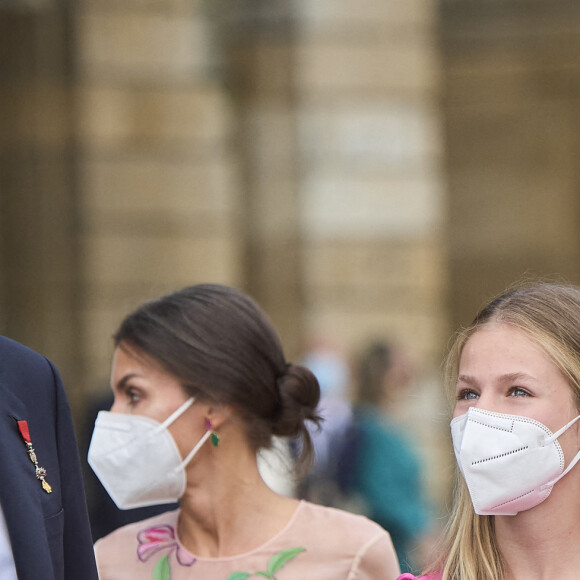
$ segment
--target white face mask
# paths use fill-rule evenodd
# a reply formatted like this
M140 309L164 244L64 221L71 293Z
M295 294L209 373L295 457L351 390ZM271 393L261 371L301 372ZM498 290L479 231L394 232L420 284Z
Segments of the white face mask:
M466 414L454 418L451 422L451 430L455 454L461 471L468 487L475 511L478 515L512 515L535 507L548 497L555 483L565 475L580 459L580 451L572 460L564 472L564 454L557 439L579 419L580 414L554 434L543 424L528 417L491 412L471 407Z
M194 399L190 398L162 423L143 416L100 411L97 417L88 453L88 462L111 497L120 509L128 509L175 502L184 494L186 482L185 468L211 434L209 429L183 461L177 446L167 427L193 404Z

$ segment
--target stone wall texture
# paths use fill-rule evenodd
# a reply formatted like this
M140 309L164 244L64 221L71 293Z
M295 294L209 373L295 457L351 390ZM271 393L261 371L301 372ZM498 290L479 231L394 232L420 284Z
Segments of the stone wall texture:
M0 331L50 356L61 369L78 423L90 399L107 389L112 334L124 314L142 301L201 280L219 282L244 288L262 304L280 331L290 359L299 358L311 341L328 341L352 358L369 340L385 338L405 347L417 369L414 390L399 410L428 463L429 490L439 502L448 490L448 471L437 466L448 461L446 408L441 394L439 368L452 329L469 319L484 300L521 275L557 275L579 279L578 208L578 111L580 10L574 1L504 0L359 0L114 0L0 2Z

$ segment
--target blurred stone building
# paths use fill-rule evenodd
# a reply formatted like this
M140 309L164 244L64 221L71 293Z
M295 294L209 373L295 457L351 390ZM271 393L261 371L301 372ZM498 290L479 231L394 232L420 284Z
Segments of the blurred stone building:
M79 417L91 396L107 387L111 349L110 337L125 312L159 293L206 280L243 287L264 306L282 335L290 358L299 356L309 336L331 336L352 350L369 338L390 335L406 346L421 370L421 382L409 408L434 421L413 427L424 441L425 457L439 464L447 425L438 385L440 361L452 330L469 319L484 300L521 275L557 275L579 281L579 170L580 4L570 0L358 0L0 0L0 331L48 355L60 367L75 414ZM444 487L446 477L433 469L435 494Z

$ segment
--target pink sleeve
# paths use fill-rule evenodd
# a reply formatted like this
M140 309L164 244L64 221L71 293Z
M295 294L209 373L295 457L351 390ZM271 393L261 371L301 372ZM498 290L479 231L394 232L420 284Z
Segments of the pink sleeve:
M398 560L390 537L388 533L381 529L380 532L363 545L356 555L347 580L390 580L396 577L400 571Z

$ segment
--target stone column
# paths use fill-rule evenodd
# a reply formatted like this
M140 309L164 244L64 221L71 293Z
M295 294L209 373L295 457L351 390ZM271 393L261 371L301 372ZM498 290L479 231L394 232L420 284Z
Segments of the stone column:
M218 4L219 10L214 11L222 45L224 70L236 109L237 132L237 150L243 174L245 260L244 278L246 290L260 303L272 318L275 326L281 335L289 358L294 359L303 347L303 264L299 194L299 169L297 143L297 117L300 105L296 98L296 77L297 23L294 0L226 0Z
M343 0L301 1L297 3L300 26L297 37L296 76L296 101L299 106L300 207L304 254L305 333L342 344L348 352L356 354L371 341L382 338L399 344L408 352L417 372L415 387L398 414L414 423L413 434L422 450L429 477L429 490L438 501L446 492L448 481L439 467L447 462L446 441L447 429L438 372L448 333L446 308L447 274L445 238L446 207L440 111L440 63L437 33L438 19L435 2L423 0L365 0L356 3ZM416 416L426 417L426 421L415 421Z
M444 67L444 123L447 149L450 201L449 210L450 286L451 321L454 327L469 323L480 306L517 279L535 277L561 278L579 283L580 246L578 239L580 177L579 173L580 135L578 88L580 80L580 65L578 61L580 4L564 0L547 3L534 0L526 2L491 0L484 2L464 2L447 0L442 3L441 26Z
M22 342L52 359L61 371L71 405L76 409L82 394L79 385L82 369L79 347L79 330L78 226L75 207L77 199L74 144L72 134L71 64L69 15L67 2L45 2L10 3L0 5L0 45L2 80L0 87L0 208L2 333Z
M84 2L78 5L74 19L78 42L78 131L81 198L84 305L82 315L85 332L82 346L87 368L87 381L93 389L106 389L112 348L111 336L124 315L144 300L198 282L218 282L239 285L241 278L240 202L237 185L236 162L231 145L233 113L221 79L213 69L212 40L205 17L195 2L182 1L134 2L129 0L110 2Z

